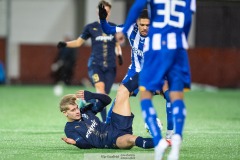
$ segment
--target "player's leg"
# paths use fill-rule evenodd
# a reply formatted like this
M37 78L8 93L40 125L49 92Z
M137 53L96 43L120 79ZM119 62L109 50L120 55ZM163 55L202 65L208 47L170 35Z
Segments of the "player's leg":
M152 103L152 92L146 91L144 91L140 89L141 106L142 110L143 118L144 116L145 121L149 127L151 134L152 132L154 142L155 154L155 159L162 159L164 153L166 148L168 147L168 144L166 140L162 138L161 132L156 121L157 115Z
M183 92L172 92L171 90L170 96L172 101L173 115L175 129L174 133L175 132L171 139L171 141L172 147L168 157L169 160L174 160L179 158L180 146L182 142L182 135L185 119L186 115L186 111L185 106L183 99Z
M173 134L174 134L173 129L173 122L172 109L170 99L170 94L168 84L168 83L165 79L164 85L162 89L164 97L164 98L166 101L166 107L167 121L167 125L166 138L169 143L171 143L170 140Z
M124 149L128 149L134 147L132 146L137 146L141 148L147 149L152 148L154 148L153 139L151 138L144 138L142 137L129 134L126 134L117 138L116 145L119 147L117 148Z
M106 94L109 94L111 90L113 84L116 76L116 68L111 68L104 72L104 76L105 88ZM106 118L105 122L108 123L109 123L110 119L110 116L112 112L112 107L113 107L115 103L115 98L112 104L108 112L108 114L106 110L103 114L102 112L102 117L105 116L103 117L107 117ZM104 115L105 114L107 115Z
M96 83L95 84L95 88L97 93L99 93L106 94L105 90L105 86L104 82L98 82ZM106 108L105 108L100 112L102 119L102 121L105 122L106 120Z
M154 139L155 159L160 159L162 158L166 148L168 147L168 144L164 138L163 140L161 133L160 129L159 129L156 121L157 115L152 102L152 92L161 91L164 83L164 77L166 73L171 65L173 61L172 56L167 50L161 50L161 54L157 51L150 51L145 53L144 56L144 62L143 67L140 73L139 79L141 104L143 117L144 117L145 121L149 127ZM151 43L151 38L150 40L150 45Z
M108 125L110 123L111 119L112 111L116 101L116 98L115 98L112 103L107 113L106 122Z
M114 106L113 111L118 114L128 116L126 115L131 115L131 112L129 99L130 93L134 92L138 87L138 73L135 73L135 72L131 74L128 73L127 75L122 82L122 83L119 87L117 92L115 105Z
M125 86L124 85L120 85L117 92L115 106L114 104L113 111L113 112L117 113L121 115L127 116L131 115L130 105L129 98L129 92Z
M126 111L128 116L129 115L132 113L128 113L131 111L127 108L130 108L129 97L129 92L124 85L121 84L118 89L116 97L111 106L109 110L107 115L107 119L106 123L109 123L111 119L112 111L114 111L114 112L122 115L126 115L125 114ZM128 109L125 109L126 108Z
M176 63L172 66L171 70L168 74L168 79L170 90L170 95L173 112L174 126L175 133L172 137L172 148L168 157L169 160L176 159L180 158L179 157L180 146L182 141L182 136L184 125L186 114L186 108L183 99L184 99L184 95L183 90L186 83L185 82L185 73L184 69L186 68L185 66L187 63L187 53L183 50L177 50L176 59L177 59Z
M88 70L89 77L96 90L96 93L99 93L106 94L105 90L104 75L103 71L97 66L96 66L93 65L89 67ZM106 107L101 113L102 121L105 122L106 118ZM98 103L101 103L100 100ZM102 104L98 104L100 105Z

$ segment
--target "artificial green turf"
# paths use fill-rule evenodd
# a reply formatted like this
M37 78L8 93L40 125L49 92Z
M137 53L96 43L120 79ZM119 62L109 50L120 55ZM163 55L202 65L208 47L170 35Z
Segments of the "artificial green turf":
M153 153L153 149L146 150L135 147L130 150L96 149L81 150L73 146L67 145L59 139L64 136L63 130L66 120L58 108L58 103L60 98L53 95L53 86L0 86L0 159L6 160L15 159L23 160L54 159L58 160L65 159L84 159L84 153L115 154L125 153L134 154L146 154ZM180 160L235 160L240 159L240 90L221 90L210 92L203 90L196 90L185 93L185 99L187 110L187 116L183 139L184 138L180 155ZM133 126L134 134L149 137L144 128L144 123L142 119L139 102L139 97L131 98L132 112L136 115ZM163 135L165 135L166 127L165 102L160 96L155 96L154 101L155 107L164 126ZM64 87L64 94L73 93L79 89L85 89L79 86ZM117 91L112 91L110 95L113 99ZM93 87L87 89L94 91ZM170 151L167 149L166 154Z

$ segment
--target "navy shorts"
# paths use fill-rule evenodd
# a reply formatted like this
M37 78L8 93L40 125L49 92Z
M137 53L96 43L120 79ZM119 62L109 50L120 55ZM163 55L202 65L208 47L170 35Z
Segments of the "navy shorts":
M107 68L95 65L92 65L88 67L88 74L92 84L94 85L95 83L99 82L103 82L105 85L105 90L106 94L109 94L112 86L115 80L116 74L116 70L115 66L114 68Z
M114 131L112 137L113 135L113 144L117 144L116 143L117 138L126 134L133 134L132 129L133 120L134 116L132 113L131 116L123 116L113 112L112 113L110 125L112 125L113 131Z

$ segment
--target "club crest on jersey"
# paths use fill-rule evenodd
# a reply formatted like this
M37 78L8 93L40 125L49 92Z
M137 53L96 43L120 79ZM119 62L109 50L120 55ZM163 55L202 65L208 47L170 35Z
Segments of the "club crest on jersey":
M90 138L89 137L95 129L95 127L99 124L94 120L96 119L90 121L92 122L90 127L88 129L86 134L86 138Z
M89 118L87 114L82 114L82 118L83 117L87 119Z
M113 35L108 35L110 36L99 36L94 39L97 41L112 41L114 37Z

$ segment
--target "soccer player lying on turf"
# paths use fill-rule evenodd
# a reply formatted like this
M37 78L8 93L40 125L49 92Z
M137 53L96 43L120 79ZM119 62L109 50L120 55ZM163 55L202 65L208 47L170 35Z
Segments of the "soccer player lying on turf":
M108 95L97 93L92 93L88 91L79 90L76 94L72 94L66 95L61 99L60 106L60 111L67 117L68 121L65 127L65 133L68 138L62 138L66 143L74 145L81 149L100 148L110 148L129 149L133 147L133 146L137 146L145 149L154 147L152 138L143 138L139 136L132 135L132 125L134 116L131 112L130 106L122 106L118 107L116 106L113 108L111 120L109 124L104 123L100 121L96 114L102 110L106 106L111 103L111 99ZM89 104L79 109L78 104L78 98L84 100ZM99 104L103 104L100 106ZM95 103L100 102L101 103Z
M138 81L139 73L141 69L144 54L148 44L148 31L150 22L148 14L148 10L144 9L141 12L136 22L132 24L129 30L127 31L126 36L128 39L131 46L131 63L125 76L121 84L118 89L115 103L113 103L108 113L107 123L111 116L111 109L114 105L119 107L124 106L130 106L129 96L136 96L138 93L138 86L139 88ZM169 142L173 133L173 128L172 109L171 109L169 93L167 83L162 87L162 93L166 101L167 123L167 127L166 138ZM102 4L99 4L99 15L101 26L103 30L106 34L115 34L123 30L123 25L115 26L108 23L106 18L108 14L106 10Z

